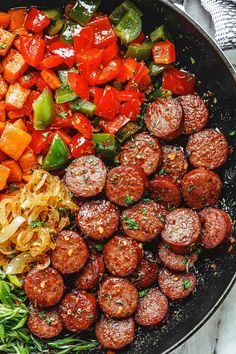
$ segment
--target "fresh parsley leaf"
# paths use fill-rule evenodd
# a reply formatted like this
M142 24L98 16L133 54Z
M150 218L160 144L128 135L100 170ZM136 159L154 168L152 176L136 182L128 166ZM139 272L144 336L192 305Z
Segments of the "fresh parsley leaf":
M161 222L165 222L165 219L162 215L158 214L157 217Z
M7 47L7 43L4 43L1 45L0 46L1 49L5 49Z
M188 279L184 279L183 282L183 286L186 291L190 286L191 284L191 281Z
M230 131L229 135L231 136L235 136L236 134L236 130L232 131Z
M143 290L139 292L139 298L142 298L149 292L150 288L146 288L148 289L143 289Z
M127 204L131 204L134 200L134 198L132 196L126 195L124 199Z
M95 243L93 244L96 251L98 252L102 252L104 248L104 245L100 243Z
M68 113L65 111L58 113L57 116L64 119L66 118Z
M47 138L50 133L51 132L45 132L41 134L43 135L42 136L45 138Z
M94 316L92 313L88 315L87 314L86 318L89 319L93 318Z
M10 184L8 188L9 192L14 192L12 191L20 190L20 187L15 184Z
M189 185L188 190L190 193L193 189L193 185Z
M141 211L142 215L147 215L147 209L146 208L142 208Z
M134 230L138 230L139 228L138 222L132 219L131 219L127 216L123 216L123 219L126 225L127 224L129 228L129 229Z
M32 221L29 225L31 228L42 227L46 226L48 224L45 222L41 222L43 221L35 220L37 221Z

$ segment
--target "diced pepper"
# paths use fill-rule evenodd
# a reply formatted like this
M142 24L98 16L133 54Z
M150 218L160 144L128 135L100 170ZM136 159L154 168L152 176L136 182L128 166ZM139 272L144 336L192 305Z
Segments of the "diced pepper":
M24 73L28 68L28 65L23 56L21 53L13 49L9 52L9 53L6 59L6 63L4 67L4 77L7 82L12 83L17 81Z
M118 60L112 60L108 65L103 68L101 73L97 79L97 84L100 85L106 83L115 79L119 72L122 64L121 60L117 59Z
M97 87L94 87L90 88L90 90L91 95L94 99L94 104L97 106L99 103L103 95L104 91L104 89Z
M119 23L121 19L130 9L134 9L138 14L141 17L143 15L142 11L137 8L131 1L127 0L127 1L122 2L119 6L115 8L115 10L111 13L109 17L111 22L116 25L117 24Z
M16 32L14 32L16 36L14 42L13 41L13 46L20 52L21 52L20 37L20 35L27 35L29 33L28 30L23 27L24 28L20 28L16 30L14 31Z
M161 73L166 70L169 66L164 64L155 64L153 60L149 65L149 75L151 76L155 76Z
M176 58L176 53L175 48L173 43L169 41L163 41L161 42L157 42L153 45L152 50L154 60L155 64L169 64L175 62Z
M0 162L7 159L9 157L7 155L0 150Z
M62 103L64 104L55 104L55 117L52 123L51 128L55 129L59 129L67 127L73 127L72 122L72 113L69 108L69 105L66 103Z
M5 128L6 124L5 122L0 122L0 136L1 136Z
M92 139L94 142L94 148L96 153L106 159L113 159L116 154L116 146L115 135L113 134L99 133L95 133L97 134L93 134Z
M72 139L70 135L69 135L63 131L59 130L56 130L56 132L66 145L68 146Z
M126 103L121 104L120 111L120 115L128 117L130 120L135 122L136 121L136 117L140 114L141 106L141 101L138 99L133 99L133 100L125 102Z
M151 42L145 42L141 44L133 44L129 46L127 52L125 56L125 58L131 57L136 59L138 61L146 60L150 58L152 53L152 49L153 43Z
M9 119L14 119L24 117L25 113L24 115L24 108L20 108L22 109L12 110L14 111L8 111L7 115Z
M193 94L195 90L196 82L196 77L192 74L191 74L174 68L164 72L162 82L162 88L165 90L170 90L173 94L178 95L182 95Z
M50 20L46 14L33 7L32 6L28 13L25 20L25 25L24 23L25 28L33 32L37 33L41 31L45 28L50 25Z
M8 13L4 12L0 12L0 27L1 27L5 29L9 26L11 19L11 15Z
M14 110L22 109L23 108L28 96L30 92L30 90L28 89L24 89L20 84L16 83L15 84L11 84L8 89L8 91L5 99L6 105L6 109L7 111Z
M119 115L111 121L104 120L100 120L100 126L106 134L107 133L112 134L116 134L119 130L120 129L127 124L130 120L128 117L123 116Z
M62 58L64 63L69 67L71 68L74 64L75 60L75 53L74 49L72 45L68 43L58 42L54 42L56 43L52 43L48 48L49 51L55 55L57 55L61 58Z
M45 10L43 11L51 21L50 25L46 28L47 35L54 36L63 28L65 21L63 17L62 19L62 13L61 9L57 8L53 8L55 9L51 9Z
M124 82L129 80L133 78L136 73L137 62L132 58L127 58L122 64L122 65L118 74L116 77L117 80L121 82Z
M77 0L73 8L71 10L69 14L69 17L80 24L80 25L84 26L88 23L99 6L100 6L101 0Z
M8 160L2 161L1 164L6 167L10 170L10 173L8 177L8 182L19 182L22 180L22 176L23 174L19 164L15 161L10 159Z
M171 36L168 31L164 24L160 26L150 33L150 38L152 42L155 42L163 40L163 41L172 40Z
M10 48L15 38L15 34L12 33L0 27L0 56L5 56Z
M23 75L19 80L19 84L24 88L30 88L36 85L39 77L41 75L37 72L30 72L30 73Z
M134 40L140 35L142 28L142 22L139 13L135 10L131 8L124 15L118 23L114 29L115 33L121 40L126 45Z
M141 31L138 37L129 44L131 45L138 44L142 44L145 40L145 36L143 31Z
M115 58L119 52L119 44L118 46L117 42L113 42L113 43L108 46L108 47L103 50L102 59L102 61L101 62L103 66L105 66L109 64L109 62Z
M62 83L65 84L67 83L67 77L69 72L74 72L78 73L78 70L76 68L72 67L71 69L65 70L60 70L58 71L58 75Z
M94 142L90 140L85 139L80 133L77 133L72 139L69 145L70 150L72 155L72 157L77 158L84 155L94 154Z
M37 130L43 130L51 124L54 118L55 111L54 108L54 102L52 97L50 93L47 88L46 88L39 97L35 100L33 104L34 116L34 129Z
M36 66L40 63L44 56L45 46L45 40L28 35L21 35L20 38L21 52L25 60L28 64L32 66Z
M34 166L36 162L36 157L33 150L34 149L28 148L27 147L25 151L22 155L19 160L19 163L24 174L30 174L31 172L31 170Z
M75 23L71 21L66 21L63 29L61 33L60 40L63 42L73 44L73 36L77 35L81 31L82 27L78 24Z
M67 78L68 84L69 84L71 89L81 98L85 100L89 100L90 94L88 85L86 81L78 74L77 73L69 72Z
M144 94L140 92L130 91L121 91L117 93L117 97L120 102L124 102L131 101L135 99L137 99L141 101L142 103L145 99L145 95Z
M39 97L41 93L39 91L33 90L33 92L32 90L27 98L26 102L24 106L25 115L28 116L30 116L33 111L33 102Z
M117 132L116 137L119 141L121 143L125 142L127 140L133 136L134 134L138 132L140 128L138 124L133 122L128 122L126 125Z
M38 131L34 130L32 134L32 141L30 145L33 150L34 154L37 155L41 153L43 149L44 149L51 144L52 140L54 135L52 131Z
M1 150L8 155L8 156L17 161L19 159L26 148L30 143L32 139L30 134L16 127L12 124L7 123L2 135L1 134L0 143L0 150Z
M5 188L8 178L10 174L10 169L6 167L1 164L0 165L0 190L3 190Z
M101 49L106 47L117 40L116 36L114 32L111 24L109 20L108 16L104 15L94 19L87 26L92 27L94 34L94 46Z
M110 86L106 86L106 87L102 96L97 106L95 113L97 115L100 117L110 120L114 119L114 117L118 114L120 106L119 99L118 101L117 94L117 90Z
M0 101L0 122L4 122L6 119L6 112L5 105L5 101Z
M23 177L22 178L25 183L27 183L31 180L32 176L32 174L23 174Z
M58 89L61 85L60 81L58 77L54 71L52 70L43 70L41 73L41 75L45 81L52 90L54 90Z
M55 134L49 150L47 155L44 160L43 163L42 167L47 170L56 170L62 167L67 163L70 156L70 154L69 150L62 139L60 138L58 134Z
M128 83L126 87L126 90L135 91L139 90L137 89L143 90L146 88L147 84L151 82L151 80L148 74L149 72L149 70L143 62L139 62L136 67L136 71L134 76ZM142 84L145 83L145 85ZM144 81L147 80L146 82Z
M90 121L87 117L80 113L76 113L78 112L74 113L72 119L72 123L75 129L84 137L88 140L91 138L93 131L93 127Z
M94 32L92 27L88 26L84 28L78 33L77 34L73 34L74 48L76 52L80 51L83 49L92 49L94 45Z
M27 128L26 125L25 125L23 120L21 119L16 119L18 120L14 121L13 125L16 127L18 127L18 128L27 132Z
M102 50L96 49L98 48L92 48L94 49L89 49L83 50L77 53L76 56L76 60L79 71L81 74L86 80L89 84L88 77L89 79L89 74L100 67L101 62L102 58Z
M3 100L5 97L8 89L8 85L2 76L0 76L0 100Z
M77 111L83 114L84 114L89 117L93 117L94 113L96 109L96 105L91 102L81 99L75 101L70 103L70 109L73 111Z
M78 98L78 95L70 89L69 85L62 84L60 88L56 90L55 95L55 99L56 103L60 104L63 103L72 101L77 98Z
M37 67L40 70L51 69L56 67L63 63L63 58L57 55L51 55L43 59Z
M14 8L9 10L9 14L11 15L11 19L10 23L9 30L13 32L22 27L23 27L25 21L25 17L27 12L27 8L25 7L21 7L23 8Z

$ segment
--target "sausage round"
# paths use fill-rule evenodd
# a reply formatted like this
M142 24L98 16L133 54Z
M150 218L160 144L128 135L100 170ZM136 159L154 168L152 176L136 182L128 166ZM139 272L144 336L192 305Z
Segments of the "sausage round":
M31 333L40 338L47 339L55 337L61 333L62 329L62 323L59 317L58 313L56 309L44 310L40 310L34 307L35 306L30 306L30 310L28 319L27 321L27 325Z
M181 132L182 128L182 110L181 106L176 99L168 97L169 98L159 98L155 101L149 104L146 113L145 118L145 122L148 130L155 136L161 139L168 140L172 140L176 138Z
M120 349L126 346L134 340L135 323L132 317L125 319L117 320L111 319L104 315L103 315L100 320L96 323L95 332L97 339L102 346L109 349Z
M109 273L110 273L114 276L125 277L132 274L138 266L142 258L142 250L139 246L137 242L132 239L125 237L120 236L116 236L109 240L106 244L103 251L104 262L107 269Z
M170 248L165 245L161 244L159 244L157 248L157 251L158 257L162 264L167 268L174 271L188 271L194 264L197 260L199 256L195 253L193 253L189 255L184 255L176 254L169 249Z
M134 136L134 138L123 145L122 150L120 156L120 163L125 164L134 165L142 168L146 175L153 174L161 163L162 159L162 149L160 144L158 140L146 133L141 133Z
M98 294L98 301L101 308L104 313L108 316L112 318L119 319L126 318L132 315L136 311L138 304L138 292L135 286L131 282L126 279L115 277L108 277L100 286Z
M101 159L95 156L90 155L80 157L69 165L67 169L64 177L64 181L72 193L77 197L81 197L86 198L94 196L100 193L103 189L105 185L106 179L106 168L104 164Z
M63 274L67 274L74 273L80 271L87 261L89 256L89 251L87 246L83 238L77 232L66 230L59 233L56 239L55 248L52 253L51 258L52 263L53 267L59 270Z
M168 176L155 176L153 180L150 181L149 186L151 193L150 195L152 199L156 200L161 203L167 207L177 207L180 205L181 199L181 195L180 188L177 182L174 182L172 178Z
M124 165L122 166L118 166L114 168L109 171L106 186L106 195L109 200L114 203L120 206L128 206L128 205L138 201L142 198L147 184L146 176L142 170L138 168L133 166Z
M185 273L187 274L179 273L174 273L169 270L162 268L159 273L158 280L159 285L162 292L169 298L173 300L179 300L184 298L188 296L194 291L196 284L196 279L195 274L191 273Z
M104 267L103 258L102 256L98 254L92 253L88 261L82 270L76 275L75 280L75 287L82 290L90 290L96 287L103 276L104 274Z
M166 216L166 220L164 228L161 234L163 243L168 245L173 251L182 254L187 252L190 246L198 241L199 236L201 229L201 225L200 220L197 213L190 209L183 208L179 208L172 211Z
M209 169L215 169L220 167L224 164L227 159L228 153L228 144L226 139L224 135L212 129L207 129L202 131L201 131L190 136L186 147L186 151L189 156L190 163L196 168L203 167Z
M94 201L90 201L83 204L79 210L77 217L77 224L80 230L86 235L95 240L105 239L111 236L114 232L118 230L119 222L119 212L118 208L108 201L104 200L98 200Z
M163 161L160 172L159 174L164 175L166 175L172 178L174 182L180 183L183 177L186 173L188 169L188 162L185 156L185 155L184 151L182 147L169 145L165 145L162 147L163 151Z
M162 206L151 200L147 202L141 202L135 205L130 208L123 211L121 219L124 232L130 237L138 241L149 241L157 237L160 233L164 225L164 220L166 213L166 209Z
M137 270L133 273L130 279L133 284L139 289L147 288L151 286L156 282L158 274L159 267L158 267L156 259L154 259L153 255L146 258L148 259L143 259L140 265Z
M56 269L49 267L48 268L42 269L33 268L26 276L24 284L24 288L26 295L31 302L37 307L49 307L54 305L59 302L63 294L64 290L64 283L63 279Z
M193 95L189 94L190 95L185 95L178 97L178 100L183 110L183 134L188 134L186 135L192 134L199 131L204 128L208 121L208 110L205 104L201 98L197 95Z
M97 305L95 296L85 291L74 290L66 295L62 301L59 307L59 314L62 321L64 327L69 331L78 333L87 329L92 325L95 320L97 316Z
M139 324L143 326L154 326L158 324L163 321L166 317L168 312L168 300L165 295L161 293L161 291L157 288L153 288L149 290L149 291L144 297L139 300L139 302L137 310L135 316L135 321Z
M232 229L232 225L231 220L227 213L220 209L210 207L204 209L199 213L200 219L202 223L203 233L201 240L201 242L205 248L210 249L214 248L221 244L224 240L226 238L230 235Z
M217 174L212 171L203 168L199 168L191 171L185 175L182 181L182 194L185 201L189 207L196 209L200 209L207 206L212 206L216 204L220 196L222 188L222 182Z

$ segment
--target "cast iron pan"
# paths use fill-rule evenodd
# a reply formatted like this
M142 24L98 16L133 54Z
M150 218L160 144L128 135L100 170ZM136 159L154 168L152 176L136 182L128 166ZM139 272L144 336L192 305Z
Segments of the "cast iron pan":
M137 4L144 13L143 22L145 33L149 33L155 26L165 23L168 27L173 37L177 50L178 60L183 67L196 74L199 83L197 90L205 99L210 111L210 120L209 127L217 128L225 134L229 141L230 145L236 148L236 137L230 137L229 132L236 129L236 75L233 69L218 47L198 25L191 19L166 0L137 0ZM181 302L171 304L170 314L165 324L152 330L137 329L135 342L120 352L128 354L148 354L154 353L159 354L169 353L182 344L202 326L216 310L225 298L235 282L236 258L236 248L233 244L232 252L228 252L229 245L225 244L216 250L201 254L197 266L196 272L198 280L197 290L194 295ZM229 159L224 168L218 171L224 182L224 188L221 201L219 206L228 211L234 220L236 216L236 150ZM11 7L36 5L40 7L61 7L68 1L62 0L8 0L0 3L0 10L6 10ZM122 1L119 0L103 0L102 10L108 13ZM191 64L190 56L196 60L195 64ZM107 352L102 350L94 350L100 353Z

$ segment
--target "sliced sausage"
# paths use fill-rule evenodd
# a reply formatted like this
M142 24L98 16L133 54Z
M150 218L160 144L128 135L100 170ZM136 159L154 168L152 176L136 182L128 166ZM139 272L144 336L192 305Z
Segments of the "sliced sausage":
M161 163L162 159L162 149L160 144L158 140L146 133L141 133L136 135L135 135L133 139L129 141L122 146L122 150L120 156L120 163L125 164L134 165L142 168L146 175L153 174Z
M189 255L188 254L184 255L176 254L169 249L169 246L161 244L159 244L157 248L157 251L158 257L162 264L167 268L174 271L188 271L194 264L197 260L199 256L195 253L193 253Z
M183 111L184 122L183 123L184 127L183 129L183 133L188 135L199 131L204 128L208 121L208 110L205 104L201 98L197 95L192 95L188 94L190 95L186 95L178 97L178 100L182 107Z
M66 295L62 301L59 307L59 314L62 321L64 327L69 331L78 333L87 329L92 325L95 320L97 316L97 305L95 296L85 291L74 290Z
M199 213L200 219L202 223L203 233L201 240L201 242L205 248L210 249L214 248L221 244L224 240L226 238L230 235L232 229L232 225L231 220L227 213L220 209L210 207L204 209Z
M147 202L141 202L135 205L130 208L123 211L121 219L124 232L130 237L138 241L149 241L157 237L160 233L163 227L166 213L166 209L162 206L151 200Z
M49 307L54 305L59 302L63 294L64 290L64 283L62 278L58 271L50 267L42 269L33 268L26 276L24 284L24 288L26 295L31 302L37 307Z
M140 263L142 256L142 250L139 246L137 242L132 239L125 237L119 236L115 236L105 245L104 249L103 254L105 265L109 273L115 276L124 277L132 274L136 269Z
M81 197L86 198L94 196L100 193L103 189L105 185L106 179L106 168L104 164L101 159L95 156L90 155L80 157L69 165L67 169L64 177L64 181L72 193L77 197Z
M169 97L167 98L159 98L155 101L149 104L146 113L145 118L145 122L148 130L155 136L161 139L168 140L172 140L176 138L181 132L182 128L182 115L183 115L181 106L177 100Z
M182 181L182 194L185 201L189 207L196 209L200 209L206 206L212 206L216 204L219 199L222 189L222 182L217 174L212 171L203 168L199 168L191 171L185 175Z
M147 288L151 286L156 282L158 274L159 267L158 266L157 261L151 252L148 252L148 256L142 260L141 264L140 265L137 270L133 273L130 279L133 284L139 289Z
M120 349L126 346L134 340L135 323L132 317L125 319L117 320L111 319L104 315L103 315L100 320L96 323L95 332L97 339L102 346L109 349Z
M98 294L98 301L101 308L104 313L108 316L112 318L119 319L126 318L132 315L136 311L138 304L138 292L135 286L131 282L126 279L114 277L108 277L100 286Z
M90 201L83 204L79 210L77 217L77 224L80 230L86 235L87 235L93 239L96 240L104 239L110 237L114 232L118 230L119 222L119 210L113 204L108 201L104 200L98 200L94 201Z
M44 310L40 310L34 307L35 306L30 306L30 310L28 319L27 321L27 325L31 333L40 338L47 339L55 337L61 333L62 329L62 323L59 317L58 313L56 309Z
M80 271L87 261L89 256L89 251L87 246L82 236L75 232L66 230L59 233L56 239L55 248L52 253L51 258L52 263L53 267L59 270L63 274L67 274L74 273Z
M166 216L166 220L164 228L161 234L163 242L169 246L175 252L182 254L188 251L190 246L198 241L199 236L201 229L201 225L200 220L196 212L190 209L183 208L179 208L172 211Z
M79 289L86 290L90 290L96 287L104 274L104 266L103 259L102 255L92 253L90 256L89 260L81 271L81 272L76 275L75 280L75 287Z
M109 200L114 203L120 206L128 206L128 205L138 201L142 198L144 192L147 185L147 181L146 176L143 171L139 168L132 166L125 165L121 166L117 166L109 171L106 186L106 195Z
M186 151L189 156L190 163L196 168L203 167L209 169L215 169L220 167L224 164L227 159L228 155L228 144L226 139L224 135L212 129L207 129L202 131L201 131L190 136L186 147Z
M188 169L188 162L185 156L185 155L184 151L182 147L169 145L165 145L162 147L163 151L163 161L160 172L158 173L161 175L165 175L171 177L175 182L180 183L183 177L186 173Z
M180 188L177 182L174 182L171 177L167 176L155 176L150 182L149 186L151 193L150 195L152 199L156 200L160 202L167 207L177 207L180 205L181 199L181 195Z
M143 326L154 326L158 324L163 321L166 317L168 312L168 300L165 295L161 293L161 291L157 288L153 288L149 290L149 291L144 297L139 300L139 302L137 310L135 316L135 321L139 324Z
M173 300L179 300L184 298L188 296L194 291L196 284L196 279L195 274L191 273L185 273L187 274L179 273L174 273L169 270L162 268L159 273L158 280L159 285L162 292L169 298Z

